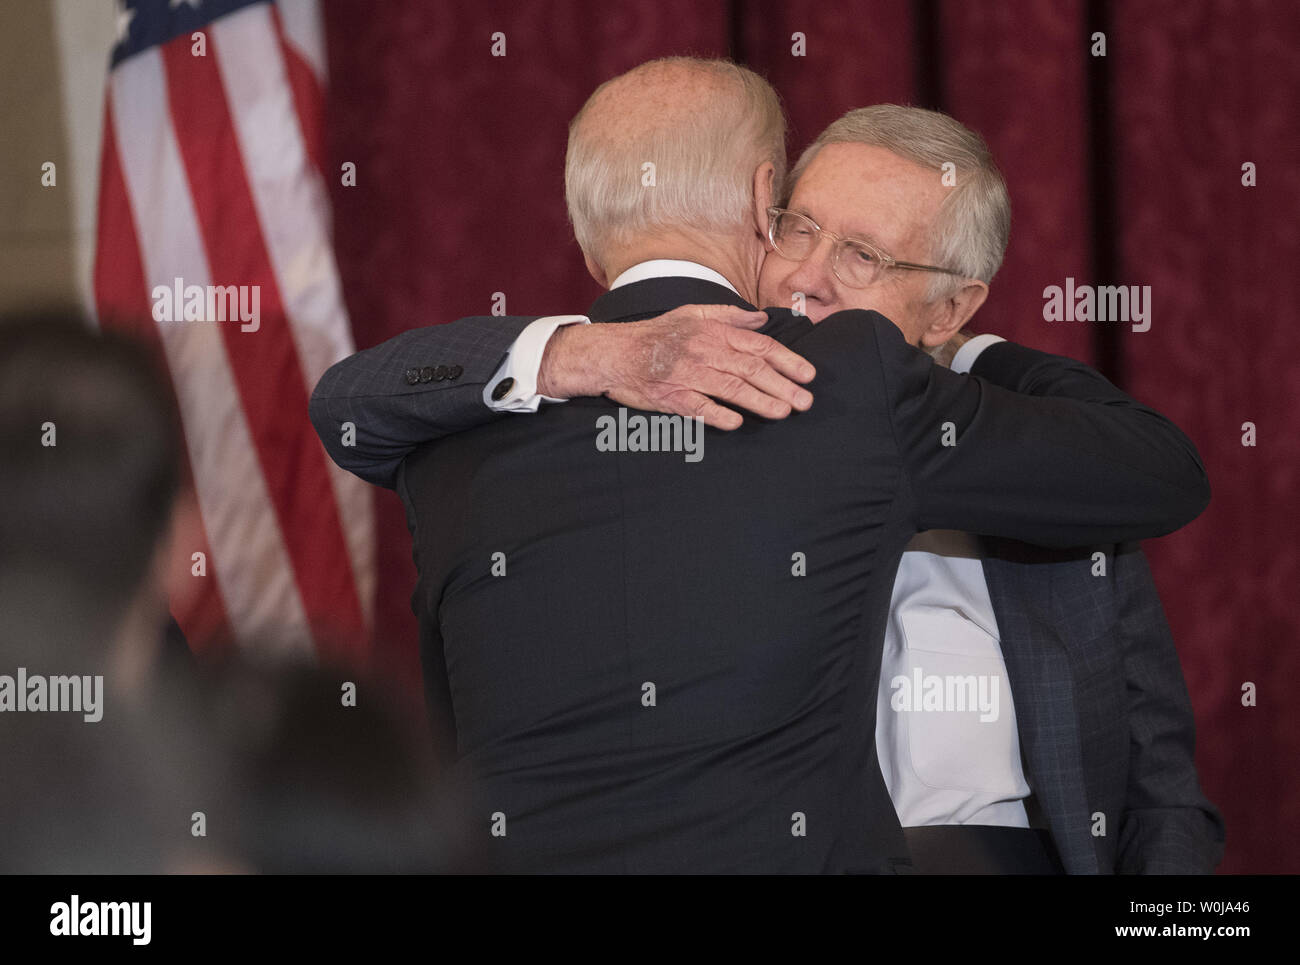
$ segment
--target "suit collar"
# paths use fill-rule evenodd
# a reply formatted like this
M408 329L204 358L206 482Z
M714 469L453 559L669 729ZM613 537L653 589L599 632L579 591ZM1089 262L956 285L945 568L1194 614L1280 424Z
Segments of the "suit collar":
M683 277L663 277L631 283L606 292L596 300L587 313L592 322L630 322L654 317L682 306L691 304L732 305L751 310L755 307L728 288L705 280ZM757 331L787 345L811 331L812 324L807 317L783 308L767 308L769 320Z
M608 291L597 299L588 311L588 315L593 322L610 322L633 321L655 316L687 304L733 305L752 310L754 306L726 287L707 280L685 277L660 277L630 283Z

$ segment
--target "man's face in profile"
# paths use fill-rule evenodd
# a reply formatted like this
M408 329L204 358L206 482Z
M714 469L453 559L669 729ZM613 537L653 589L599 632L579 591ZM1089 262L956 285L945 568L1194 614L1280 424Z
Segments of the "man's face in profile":
M831 143L819 150L796 184L787 208L811 218L824 230L840 237L864 240L897 260L929 264L928 232L946 192L937 173L903 159L883 148L857 143ZM867 288L850 288L832 270L834 241L823 234L809 258L795 262L773 251L770 244L760 275L760 305L800 308L814 324L839 310L872 308L894 321L911 344L919 344L927 314L925 296L931 275L927 272L889 270ZM803 306L797 304L796 293L803 294Z

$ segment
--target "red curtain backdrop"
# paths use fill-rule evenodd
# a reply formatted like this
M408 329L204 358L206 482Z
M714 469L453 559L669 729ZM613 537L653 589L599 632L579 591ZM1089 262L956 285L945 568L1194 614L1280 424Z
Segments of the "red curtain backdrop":
M1300 484L1299 272L1300 9L1288 0L1201 0L839 3L828 0L714 3L680 0L430 3L425 0L325 3L332 89L326 123L332 171L356 163L356 186L334 185L336 251L359 348L409 328L488 312L498 291L512 314L582 311L596 294L565 221L562 173L568 121L598 83L645 60L671 54L731 56L764 73L780 91L792 119L792 155L846 109L887 100L942 108L985 135L1007 178L1014 208L1010 250L973 327L1097 364L1134 395L1168 414L1193 437L1207 463L1215 496L1208 511L1185 530L1146 545L1184 666L1198 725L1198 761L1207 793L1224 811L1229 837L1223 872L1300 872L1300 850L1289 831L1300 823L1300 707L1291 697L1300 669L1295 613L1300 595L1300 530L1291 503ZM380 650L392 673L416 686L418 662L409 596L415 578L400 502L380 492ZM1075 282L1152 286L1151 328L1043 321L1043 288ZM1257 446L1242 446L1244 422L1256 425ZM1257 187L1242 185L1244 163L1256 165ZM1105 32L1106 57L1091 55L1096 31ZM495 32L505 35L506 57L491 56ZM1242 706L1247 682L1257 689L1257 706ZM793 56L795 33L804 34L806 54Z

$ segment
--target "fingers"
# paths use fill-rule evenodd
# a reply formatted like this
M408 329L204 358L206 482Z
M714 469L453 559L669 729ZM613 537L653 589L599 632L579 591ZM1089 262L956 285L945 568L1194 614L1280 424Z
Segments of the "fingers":
M767 322L767 314L734 306L690 305L661 316L667 334L675 335L674 350L667 357L661 352L651 354L653 364L628 381L629 395L643 395L650 407L682 415L698 416L715 428L734 429L742 423L741 415L725 406L735 406L767 419L784 419L796 410L804 411L812 406L813 395L798 383L812 381L817 371L808 361L770 337L753 331Z
M718 404L702 393L692 391L683 393L673 400L671 411L684 416L700 418L705 424L714 428L726 431L734 430L742 424L743 420L739 413Z
M767 337L754 334L753 338L768 344L757 344L752 347L758 351L737 351L729 346L721 349L705 362L740 383L732 386L729 393L720 397L723 401L739 405L767 418L784 418L793 409L805 411L812 406L812 394L776 369L773 364L778 362L802 377L812 370L812 366L800 357Z
M758 363L759 367L745 375L713 369L702 369L693 381L693 387L721 402L740 407L768 419L783 419L791 413L794 404L781 396L781 390L778 386L771 391L758 387L755 383L771 385L770 379L778 379L790 387L791 391L808 395L807 404L811 405L811 396L805 391L778 376L756 359L744 356L743 367L752 368L747 363Z
M791 410L806 411L811 407L814 398L809 391L779 373L763 360L750 356L743 356L736 374L745 380L755 393L778 404L776 408L769 407L767 412L755 408L738 397L735 402L769 418L784 418Z
M816 373L815 367L804 358L774 339L756 332L735 332L728 335L728 344L739 352L763 359L777 372L789 379L800 382L812 381Z
M702 310L699 316L702 321L715 321L732 327L751 330L760 328L769 321L767 314L762 311L753 311L734 306L697 306Z

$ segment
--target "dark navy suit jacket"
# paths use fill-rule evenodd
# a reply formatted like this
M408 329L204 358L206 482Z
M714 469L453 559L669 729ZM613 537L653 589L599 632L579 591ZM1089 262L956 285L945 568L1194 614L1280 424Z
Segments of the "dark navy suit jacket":
M1038 799L1067 873L1199 874L1212 872L1223 855L1224 830L1220 813L1203 795L1195 770L1193 714L1178 657L1147 562L1136 544L1104 545L1058 552L986 536L984 570L1001 637L1001 645L1014 702L1027 779ZM1103 553L1099 566L1092 554Z

